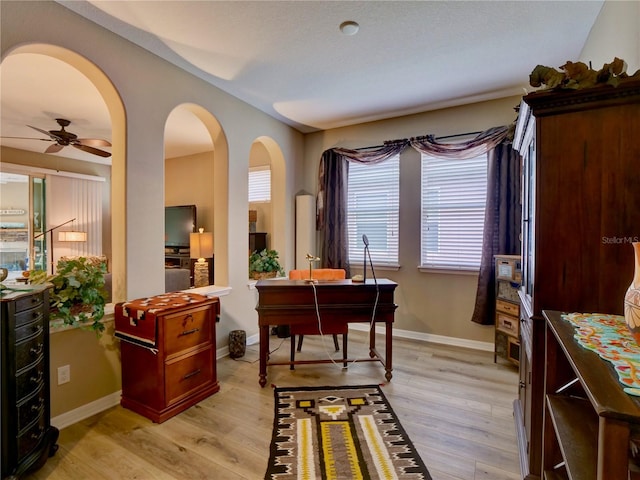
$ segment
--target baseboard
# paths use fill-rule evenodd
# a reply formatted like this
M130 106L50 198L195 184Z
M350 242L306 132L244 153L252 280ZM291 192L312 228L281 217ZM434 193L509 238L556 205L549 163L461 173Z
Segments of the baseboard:
M473 340L431 334L404 330L393 328L393 337L404 338L420 341L466 348L482 351L494 352L494 344L490 342L484 342ZM369 331L369 325L361 323L351 323L348 328L355 330L364 331ZM385 334L385 327L381 325L376 325L376 333Z
M466 348L483 351L494 352L494 344L490 342L484 342L466 339L417 332L397 329L393 328L393 337L410 339L420 341ZM369 328L368 324L358 323L353 323L348 325L350 329L362 331L367 331ZM259 344L259 333L251 336L247 337L247 345ZM385 330L385 326L376 326L376 333L384 334Z
M70 411L66 412L51 419L51 424L59 429L62 429L119 404L120 402L122 392L119 390L101 398Z

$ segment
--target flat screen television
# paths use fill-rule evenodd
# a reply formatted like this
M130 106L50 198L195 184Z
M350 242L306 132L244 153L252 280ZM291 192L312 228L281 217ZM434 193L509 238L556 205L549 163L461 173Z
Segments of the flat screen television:
M184 205L182 206L169 206L165 207L165 248L170 248L177 252L181 249L188 249L190 246L190 233L196 231L196 205Z

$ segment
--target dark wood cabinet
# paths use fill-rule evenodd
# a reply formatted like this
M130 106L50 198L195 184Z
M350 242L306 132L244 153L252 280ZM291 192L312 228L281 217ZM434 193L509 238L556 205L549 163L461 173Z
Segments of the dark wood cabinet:
M150 316L139 309L134 318L127 315L128 302L116 305L116 336L121 339L122 383L122 394L121 405L142 415L157 423L161 423L220 390L216 369L216 322L220 310L218 297L202 299L191 299L180 306L166 306L153 309L157 312ZM181 300L177 299L171 305L177 305ZM156 298L168 298L167 294Z
M514 407L523 478L542 478L542 437L544 404L545 326L542 310L593 312L622 314L624 294L632 280L634 267L632 242L640 236L640 108L640 80L624 80L616 87L604 86L572 91L544 91L532 93L523 97L513 145L523 156L522 286L519 292L521 302L520 347L520 391Z
M58 430L50 424L49 332L49 304L47 287L36 287L20 286L21 291L4 293L0 298L1 306L0 324L1 400L1 478L18 478L27 472L40 468L57 449Z
M267 242L266 238L268 233L253 232L249 232L249 249L250 253L255 251L260 252L267 248Z

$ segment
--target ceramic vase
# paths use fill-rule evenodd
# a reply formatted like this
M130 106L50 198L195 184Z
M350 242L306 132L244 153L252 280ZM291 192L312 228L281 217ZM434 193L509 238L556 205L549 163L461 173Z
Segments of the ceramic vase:
M624 315L627 326L636 341L640 346L640 242L634 242L633 244L635 261L635 268L633 280L626 293L624 300Z

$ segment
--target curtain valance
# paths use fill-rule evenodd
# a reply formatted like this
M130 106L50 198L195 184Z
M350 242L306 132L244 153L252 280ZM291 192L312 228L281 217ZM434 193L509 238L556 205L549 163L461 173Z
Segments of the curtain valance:
M421 153L442 158L455 159L464 159L473 158L486 153L494 148L499 144L509 137L509 135L513 136L513 125L494 127L479 134L475 137L467 141L452 143L446 143L438 141L433 134L414 138L411 138L409 142L412 147Z

